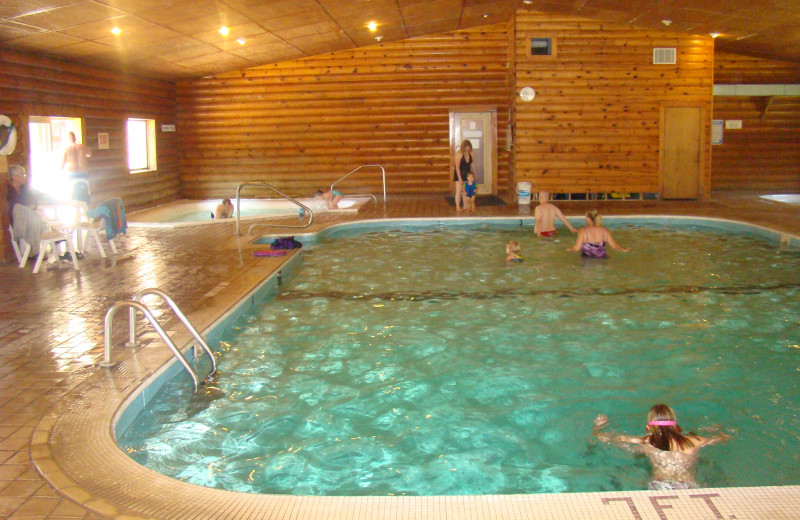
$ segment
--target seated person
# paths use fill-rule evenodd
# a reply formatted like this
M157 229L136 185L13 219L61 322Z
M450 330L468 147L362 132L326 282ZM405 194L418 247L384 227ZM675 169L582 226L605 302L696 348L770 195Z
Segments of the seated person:
M333 190L325 192L319 190L315 193L315 197L321 198L325 202L327 209L331 210L334 209L338 209L338 203L343 199L343 194L337 190Z
M11 223L16 242L22 239L31 245L31 255L35 256L39 255L39 246L41 234L47 230L47 226L41 216L35 211L37 207L37 197L35 193L27 184L27 177L25 168L19 165L14 165L9 168L9 182L7 194L9 223Z
M231 218L234 213L234 207L230 199L226 198L217 206L213 215L213 218L218 219Z

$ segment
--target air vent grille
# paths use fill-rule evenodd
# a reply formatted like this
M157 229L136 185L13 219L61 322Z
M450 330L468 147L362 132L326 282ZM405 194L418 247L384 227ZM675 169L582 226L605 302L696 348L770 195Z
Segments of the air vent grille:
M653 64L676 64L676 48L653 48Z

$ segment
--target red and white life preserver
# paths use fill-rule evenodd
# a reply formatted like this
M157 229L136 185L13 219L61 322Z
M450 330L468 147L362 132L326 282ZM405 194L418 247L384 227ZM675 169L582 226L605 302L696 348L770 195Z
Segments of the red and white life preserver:
M17 141L17 130L10 118L4 115L0 114L0 126L8 130L0 132L0 155L9 155L14 151Z

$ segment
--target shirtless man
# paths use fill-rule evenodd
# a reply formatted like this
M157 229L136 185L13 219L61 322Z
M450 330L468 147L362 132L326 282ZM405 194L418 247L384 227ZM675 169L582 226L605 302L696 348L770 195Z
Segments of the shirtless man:
M691 433L684 435L677 423L674 411L667 405L659 404L652 407L648 415L647 436L633 436L614 434L602 431L608 424L608 417L600 414L594 421L593 433L599 440L626 448L636 453L641 453L647 456L652 466L652 478L647 487L652 490L692 489L700 487L693 476L699 449L717 442L726 442L731 436L721 432L713 437L707 438Z
M92 156L92 152L90 148L78 142L74 132L69 132L69 137L71 144L66 147L64 151L61 168L66 171L72 183L72 189L71 200L77 200L88 204L90 201L88 179L88 167L86 159Z
M539 191L539 204L535 209L534 213L535 221L534 231L537 236L547 237L554 236L557 232L555 226L555 219L558 218L569 228L571 232L576 233L576 230L564 216L560 210L554 205L549 202L549 191Z

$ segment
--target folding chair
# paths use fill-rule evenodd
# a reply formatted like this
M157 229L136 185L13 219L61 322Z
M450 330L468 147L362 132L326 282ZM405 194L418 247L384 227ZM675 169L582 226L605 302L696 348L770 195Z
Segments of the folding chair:
M24 239L19 239L19 244L14 236L13 227L10 225L8 229L10 234L11 243L18 262L20 268L24 267L26 263L30 253L31 249L31 244L27 243ZM22 250L19 248L22 247Z

